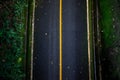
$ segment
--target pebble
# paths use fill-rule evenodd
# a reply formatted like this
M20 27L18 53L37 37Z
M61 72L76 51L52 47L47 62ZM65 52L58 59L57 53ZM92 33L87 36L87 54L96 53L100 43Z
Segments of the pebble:
M39 21L39 18L37 18L37 21Z
M113 25L113 28L115 28L115 25Z
M52 62L51 60L50 64L54 64L53 60Z
M67 69L70 69L70 66L67 66Z
M101 32L103 33L105 31L102 30Z
M80 71L80 74L82 74L82 71Z
M34 59L37 59L37 57L34 57Z
M46 37L48 34L49 33L45 33Z
M115 21L115 18L113 18L113 21Z
M45 15L47 15L46 11L44 14Z
M2 58L2 62L5 62L7 60L3 59Z
M78 6L80 6L80 3L78 3Z
M49 0L48 3L51 3L51 1Z

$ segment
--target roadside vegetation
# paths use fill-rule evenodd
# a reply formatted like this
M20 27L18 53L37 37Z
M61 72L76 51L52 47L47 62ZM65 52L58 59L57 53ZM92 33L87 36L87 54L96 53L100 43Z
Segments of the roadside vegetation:
M26 18L26 14L25 9L27 7L26 3L27 4L26 0L0 0L0 80L22 80L25 76L24 66L25 64L24 65L25 53L25 32L26 26L25 22Z
M100 20L99 24L101 29L102 45L101 61L102 67L102 74L103 80L120 80L120 66L119 68L120 64L120 0L99 0L99 8L100 16Z
M100 0L100 17L101 17L100 21L101 25L100 23L101 28L102 36L104 40L105 44L105 47L109 47L111 44L112 46L112 44L114 40L114 38L112 36L114 31L113 28L113 13L112 8L113 10L112 5L114 1L112 0L111 1L107 0Z

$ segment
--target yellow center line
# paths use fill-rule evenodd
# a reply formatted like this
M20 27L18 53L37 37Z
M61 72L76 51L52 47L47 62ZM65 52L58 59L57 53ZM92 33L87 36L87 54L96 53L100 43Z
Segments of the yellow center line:
M62 7L63 3L62 5L62 0L60 0L59 5L59 80L62 80Z

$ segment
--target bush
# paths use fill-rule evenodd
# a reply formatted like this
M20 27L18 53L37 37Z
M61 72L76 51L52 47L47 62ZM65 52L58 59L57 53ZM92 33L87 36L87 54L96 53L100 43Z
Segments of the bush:
M25 54L24 51L24 38L25 34L24 36L25 30L25 14L24 16L25 12L24 12L26 5L26 1L24 0L1 0L0 3L0 80L22 80L25 76L24 69L23 67Z

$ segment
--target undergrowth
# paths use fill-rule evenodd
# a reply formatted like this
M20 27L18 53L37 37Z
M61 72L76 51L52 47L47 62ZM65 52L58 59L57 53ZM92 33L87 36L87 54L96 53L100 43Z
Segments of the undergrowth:
M24 65L24 59L25 55L24 50L24 45L25 29L25 13L24 11L27 6L26 5L26 1L24 0L0 0L0 80L22 80L25 76L23 65Z
M120 64L120 35L119 37L120 33L120 14L119 16L120 8L120 0L101 0L99 1L100 7L100 28L102 29L101 33L102 43L102 53L100 55L101 60L102 72L102 79L105 80L120 80L120 66L119 68Z

